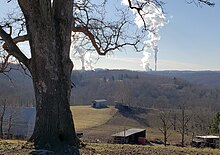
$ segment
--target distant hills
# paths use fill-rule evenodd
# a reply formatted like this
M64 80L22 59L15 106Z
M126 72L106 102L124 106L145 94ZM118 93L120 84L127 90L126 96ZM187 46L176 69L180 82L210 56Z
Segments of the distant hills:
M115 101L123 103L129 105L140 107L155 108L178 108L182 103L186 104L190 107L208 107L215 110L220 109L220 92L219 88L220 78L219 72L212 72L207 71L203 72L173 71L151 72L146 72L123 70L100 70L96 71L89 71L85 72L79 71L74 71L73 73L72 80L76 86L73 90L73 96L72 98L73 104L90 104L92 99L100 99L104 98L114 105Z
M93 99L107 99L110 105L114 105L115 101L129 105L140 107L155 108L178 108L183 102L192 107L208 107L216 110L220 110L220 72L216 71L166 71L148 72L124 70L104 70L100 69L95 71L73 71L72 77L72 81L75 85L72 90L71 104L76 105L89 105ZM34 103L34 93L31 78L18 71L13 71L8 74L12 80L1 74L0 75L0 98L6 97L11 103L24 106L33 105Z
M201 84L209 86L218 87L220 87L220 71L158 71L156 72L149 72L150 74L166 76L171 77L177 77L188 81L195 84Z

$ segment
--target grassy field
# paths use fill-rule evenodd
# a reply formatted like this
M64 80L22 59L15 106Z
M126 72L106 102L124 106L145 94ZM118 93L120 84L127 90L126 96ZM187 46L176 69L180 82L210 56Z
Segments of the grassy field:
M143 114L139 114L146 119L142 120L136 119L137 117L138 116L132 117L125 116L118 112L118 110L113 107L111 107L103 109L96 109L89 106L72 106L71 109L72 110L75 123L76 130L79 132L83 132L84 133L83 140L90 141L94 141L97 139L101 140L103 142L107 142L112 140L112 139L111 135L117 132L123 131L124 129L135 128L143 128L147 129L147 138L149 141L153 141L159 139L159 140L163 140L163 136L161 132L159 131L158 127L155 127L153 123L157 122L157 112L152 112ZM181 138L179 133L171 130L171 135L168 140L168 143L173 144L181 143L180 142ZM186 143L189 144L191 140L191 136L189 133L189 136L186 136Z
M81 154L88 155L86 154L95 155L99 154L102 155L113 155L117 154L122 155L220 155L220 150L218 149L210 149L206 148L204 149L200 149L188 147L183 147L185 148L179 147L169 146L165 147L160 145L152 146L131 145L111 144L104 144L92 143L88 143L85 148L81 149Z
M165 147L161 145L150 146L134 145L109 144L97 143L85 143L85 147L81 148L80 150L80 154L83 155L117 155L115 154L122 155L220 155L220 150L218 149L207 149L209 148L200 149L188 147L183 147L185 148L170 146ZM35 150L34 149L32 145L27 146L25 145L25 141L4 140L0 140L0 154L3 155L29 155L31 151Z
M163 141L164 136L163 135L159 130L158 128L147 127L147 139L151 141L153 141L157 139L159 139ZM168 139L168 143L173 145L178 144L182 143L181 142L181 136L179 132L173 130L169 130L169 133L170 135ZM185 135L185 143L186 145L190 145L192 138L192 136L190 132L188 135Z
M203 149L199 149L188 147L183 148L179 147L171 146L166 147L152 143L154 146L127 145L111 144L107 144L108 140L111 140L111 134L131 128L143 128L147 129L147 138L149 141L158 139L163 140L163 136L157 127L151 126L152 124L150 121L156 122L157 113L153 112L141 114L144 119L146 116L146 120L140 119L139 115L132 116L128 116L121 114L118 110L113 107L102 109L95 109L88 106L72 106L71 109L73 113L75 124L77 131L82 131L84 135L83 136L83 142L87 145L80 150L81 155L113 155L117 154L122 155L182 155L220 155L220 149L209 149L207 148ZM17 154L24 155L28 154L32 149L24 147L25 141L9 140L0 140L0 154L14 155ZM171 135L168 140L169 143L174 144L179 143L181 138L179 133L175 131L171 131ZM189 143L191 139L191 135L187 136L186 135L187 143ZM89 143L97 140L98 139L103 143Z
M96 109L89 106L71 106L71 110L73 114L73 118L75 123L76 130L79 131L86 129L95 127L104 124L108 121L114 116L117 111L114 107L112 107L101 109Z

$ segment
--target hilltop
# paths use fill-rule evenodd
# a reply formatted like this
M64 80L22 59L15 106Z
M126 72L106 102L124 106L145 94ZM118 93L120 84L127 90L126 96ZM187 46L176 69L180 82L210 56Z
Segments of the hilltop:
M205 85L211 87L220 87L220 71L158 71L156 72L149 72L150 74L166 76L170 77L174 77L183 79L190 82L191 83Z

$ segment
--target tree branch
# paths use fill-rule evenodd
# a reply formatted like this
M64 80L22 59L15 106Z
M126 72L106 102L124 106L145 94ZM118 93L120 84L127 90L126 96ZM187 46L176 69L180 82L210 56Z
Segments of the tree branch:
M120 32L122 28L124 23L123 23L116 29L118 30L114 30L114 33L116 34L111 34L113 35L106 37L103 33L102 36L103 38L98 38L98 36L95 36L90 30L89 31L90 27L83 27L79 26L77 27L73 26L72 29L73 32L80 32L87 36L91 42L93 46L99 55L105 55L109 52L123 47L126 46L133 46L137 51L141 51L143 49L138 49L137 45L140 41L141 40L137 39L133 42L132 43L130 42L119 43ZM104 42L102 42L99 40L104 38L106 41ZM90 28L93 29L103 29L101 28ZM106 46L104 47L101 46L104 44L106 44Z
M75 32L81 32L85 34L87 36L88 36L93 46L99 55L106 55L102 53L95 40L95 38L92 33L87 29L89 28L84 27L86 28L78 27L73 26L72 31Z
M1 37L5 42L3 46L3 47L9 54L14 56L14 57L18 59L18 61L22 62L28 69L29 67L29 61L30 61L21 51L16 44L17 43L21 41L25 41L27 38L27 36L19 37L17 37L13 40L10 35L5 32L2 27L1 25L0 27L0 35Z
M24 36L19 36L14 38L13 41L15 44L19 43L20 42L24 42L29 40L28 35L22 35ZM4 45L3 44L3 46L4 46Z
M8 72L12 69L10 67L7 71L8 65L8 61L11 55L9 54L6 56L4 56L1 58L3 62L2 63L0 67L0 73Z
M208 0L198 0L199 3L203 3L209 6L213 6L211 7L215 6L215 3L211 2Z
M201 6L201 4L207 5L211 7L214 7L215 5L215 3L214 2L210 2L210 0L188 0L190 1L186 0L186 2L190 4L193 3L198 6Z

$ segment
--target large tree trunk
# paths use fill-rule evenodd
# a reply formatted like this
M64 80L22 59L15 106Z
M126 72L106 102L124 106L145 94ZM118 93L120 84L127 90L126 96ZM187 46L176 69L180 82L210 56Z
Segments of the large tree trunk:
M34 132L30 140L34 142L37 148L56 149L57 147L56 153L63 145L74 146L78 146L78 140L75 133L74 126L72 118L72 114L70 110L69 104L70 94L70 78L71 72L69 68L68 73L60 72L55 73L51 71L51 72L43 67L39 69L38 74L33 74L33 79L35 91L36 101L36 107L37 111L36 116L36 120ZM53 75L57 75L57 79L51 79ZM68 68L68 64L64 65ZM41 63L40 59L39 62L37 63Z
M34 143L37 148L48 149L63 154L72 147L75 147L73 152L66 152L66 154L79 154L77 147L78 147L78 139L75 132L72 116L70 109L71 79L71 74L73 65L69 57L70 46L71 42L72 8L73 0L66 0L65 2L61 0L54 0L52 5L50 0L20 0L19 3L24 14L26 21L27 29L31 51L32 58L28 67L32 75L35 92L36 102L36 120L34 132L30 139Z

